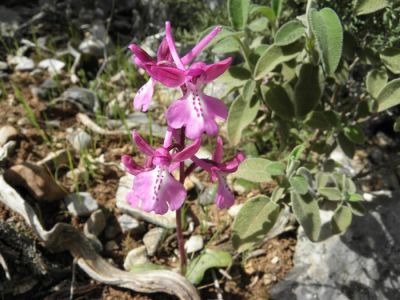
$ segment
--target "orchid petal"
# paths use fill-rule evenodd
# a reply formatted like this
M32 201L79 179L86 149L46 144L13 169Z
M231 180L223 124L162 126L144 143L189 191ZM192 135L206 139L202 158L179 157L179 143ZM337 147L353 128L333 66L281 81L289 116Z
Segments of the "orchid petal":
M171 61L172 59L171 52L170 52L168 44L166 38L164 38L161 43L158 49L157 54L157 60L158 62L167 61Z
M135 95L133 103L136 110L140 110L144 112L148 110L154 91L154 83L152 79L150 79L147 83L140 88Z
M140 151L148 156L152 156L155 154L155 150L138 134L136 130L133 130L132 133L132 137L135 143L139 149Z
M178 162L183 161L190 158L195 155L198 151L201 145L201 138L199 138L182 150L172 155L172 161L174 162Z
M147 70L150 76L154 79L162 83L163 84L168 87L177 87L183 84L185 80L185 72L174 67L159 65L155 66L152 66L148 69Z
M182 58L182 63L185 65L189 64L211 41L221 30L222 28L221 26L217 26L192 49Z
M223 172L224 173L231 173L236 172L241 162L245 159L245 155L243 153L239 152L232 160L219 164L219 170Z
M204 77L206 78L203 78L204 83L207 83L212 81L217 78L225 72L229 67L232 61L232 58L228 58L213 64L209 65L205 67L204 72Z
M127 172L133 175L137 175L145 170L144 169L144 168L136 163L132 158L132 157L128 155L124 155L121 157L121 161L125 168Z
M135 177L133 187L133 193L129 193L127 197L128 202L133 206L138 207L148 212L153 211L158 214L165 214L168 210L168 208L175 210L181 207L186 197L186 192L182 184L180 183L168 173L166 169L161 167L155 167L153 170L141 173Z
M167 42L173 59L178 68L184 70L185 68L177 52L175 42L172 35L171 29L171 25L169 21L167 21L165 25L166 37Z
M218 207L222 209L231 207L234 203L234 196L227 184L224 177L220 174L218 177L219 184L218 182L218 187L215 201L217 206Z
M203 97L202 97L206 107L207 107L210 114L223 120L226 120L228 115L228 111L226 106L223 101L213 97L207 95L203 95Z
M213 172L212 171L213 165L212 166L209 162L208 164L204 159L199 159L198 157L194 156L190 158L196 165L209 173Z
M223 142L222 138L218 136L215 150L213 154L212 160L218 163L220 163L222 161L223 155Z
M149 63L155 63L153 59L147 52L137 45L135 44L130 44L128 47L135 56L135 63L137 63L140 67L142 64Z

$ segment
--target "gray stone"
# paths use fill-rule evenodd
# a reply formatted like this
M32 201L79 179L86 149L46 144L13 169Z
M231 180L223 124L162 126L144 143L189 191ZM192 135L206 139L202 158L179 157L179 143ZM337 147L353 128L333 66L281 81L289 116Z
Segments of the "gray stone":
M47 79L38 87L32 87L32 93L36 96L41 99L48 99L52 97L55 97L58 93L57 91L58 87L57 83L52 79Z
M148 263L149 261L147 257L146 251L146 247L145 246L141 246L139 247L131 250L127 255L124 262L124 269L128 271L134 266L137 265Z
M67 195L64 200L67 208L70 213L75 216L80 217L88 216L93 212L98 209L98 204L96 200L87 192L81 192L79 193L75 193Z
M212 184L212 185L208 187L200 194L199 199L199 203L203 206L205 206L213 204L215 201L216 194L217 190L217 186L216 184Z
M8 59L8 63L12 65L15 65L15 70L20 71L30 71L34 69L35 68L35 64L33 60L27 57L23 56L13 56Z
M63 92L62 96L61 94L61 98L67 100L78 103L78 104L82 105L87 109L93 111L95 111L97 107L97 98L96 96L91 90L83 88L76 87L72 87Z
M136 232L140 230L141 228L139 221L128 215L124 214L120 216L119 215L118 220L119 224L123 233L128 232Z
M92 213L86 222L84 226L84 232L86 235L91 234L97 237L101 234L101 232L105 229L106 223L106 217L104 213L100 208Z
M383 196L377 196L372 203L367 203L368 213L362 217L355 217L349 230L341 236L335 236L320 243L312 243L306 238L304 233L300 230L294 258L294 267L283 281L274 286L270 291L271 299L287 300L330 299L340 300L359 299L370 299L383 300L400 299L400 221L399 217L400 211L399 192L391 197Z
M150 256L154 255L164 239L167 231L163 228L153 228L145 234L143 238L143 242L147 250L148 255Z
M0 61L0 71L5 71L9 69L7 68L9 68L7 63L2 61Z
M92 141L92 137L89 134L82 130L74 132L73 132L66 137L76 151L79 152L83 151L90 147Z
M5 125L0 128L0 147L4 145L9 141L15 139L18 135L18 130L12 126L8 125Z
M113 240L106 242L105 246L105 250L108 252L111 252L115 250L118 250L119 248L118 244Z
M198 235L192 235L185 243L185 249L187 253L193 253L199 251L203 248L204 244L202 236Z
M38 65L38 67L46 70L51 74L49 75L56 75L61 73L63 68L65 67L65 63L59 60L55 59L45 59L41 61L40 61Z
M128 175L121 177L117 191L116 196L116 206L121 209L124 213L128 214L139 220L143 220L161 227L171 229L176 227L175 212L169 210L165 215L160 215L146 212L140 209L131 207L126 200L126 195L132 188L134 176L129 174Z
M233 218L235 218L237 216L244 204L234 204L233 206L228 209L228 214Z

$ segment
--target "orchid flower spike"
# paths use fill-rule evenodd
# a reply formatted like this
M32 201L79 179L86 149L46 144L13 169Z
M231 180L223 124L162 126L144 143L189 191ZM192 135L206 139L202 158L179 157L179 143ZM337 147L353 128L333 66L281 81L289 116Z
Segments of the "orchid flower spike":
M132 190L127 193L127 201L131 206L143 209L145 211L149 212L153 211L158 214L164 214L169 210L177 210L182 206L186 197L186 191L182 183L176 180L171 174L179 165L180 162L190 158L196 154L201 144L201 140L197 139L190 145L178 152L171 154L169 148L163 147L154 149L135 131L132 132L133 139L139 150L147 156L147 160L144 167L137 165L130 156L124 155L122 158L122 162L128 172L135 175Z
M211 181L214 182L218 179L218 186L215 201L216 205L220 208L227 208L231 207L234 203L234 196L226 181L226 176L227 174L235 172L238 168L240 164L245 158L244 153L239 153L232 159L228 161L222 162L223 154L223 143L222 138L218 137L215 151L213 155L212 160L208 160L200 159L196 157L192 157L193 162L205 170L210 174Z
M169 126L175 129L185 127L186 137L193 140L198 138L205 132L211 136L215 136L218 132L217 119L226 120L228 113L226 106L221 100L207 95L203 93L203 89L204 85L214 80L225 72L230 66L232 59L228 58L215 64L208 65L202 62L193 63L189 68L185 67L216 35L221 30L219 26L209 34L185 56L181 59L176 49L176 46L172 35L170 22L166 22L166 40L169 47L172 58L177 68L185 73L185 79L183 87L182 85L183 97L173 102L167 111L166 118ZM152 67L153 73L159 67L157 66Z

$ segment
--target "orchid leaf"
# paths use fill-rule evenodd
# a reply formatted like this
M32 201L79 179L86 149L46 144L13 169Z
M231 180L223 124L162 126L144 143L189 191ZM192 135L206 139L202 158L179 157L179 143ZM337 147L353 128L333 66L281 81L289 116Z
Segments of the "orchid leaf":
M267 197L262 195L253 198L247 201L241 209L236 217L232 226L232 241L233 245L238 251L240 253L248 250L258 243L262 241L265 236L274 225L279 215L280 209L279 205L272 201Z
M207 249L197 257L189 264L186 274L186 278L192 283L196 285L201 283L207 270L213 268L221 268L228 267L232 263L232 259L231 255L227 252L222 250L217 250Z

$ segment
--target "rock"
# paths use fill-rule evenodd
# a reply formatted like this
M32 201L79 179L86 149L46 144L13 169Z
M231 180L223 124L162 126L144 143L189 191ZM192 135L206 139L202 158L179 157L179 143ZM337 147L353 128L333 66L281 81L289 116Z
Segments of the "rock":
M375 197L374 202L365 204L369 211L362 217L355 217L351 226L347 232L340 236L335 236L322 242L314 243L308 240L302 230L299 231L294 260L294 267L289 273L284 280L275 285L270 291L271 299L289 300L296 299L300 300L311 299L333 299L337 300L360 299L400 299L400 230L400 220L398 216L400 212L399 192L391 197L383 196Z
M0 127L0 147L4 145L9 141L15 139L18 135L18 130L12 126L8 125L7 125Z
M66 193L58 184L43 166L39 166L32 163L26 162L22 164L13 166L4 173L4 178L9 184L15 188L21 188L27 191L35 200L42 202L53 202L61 200L65 197Z
M147 257L146 251L146 247L145 246L141 246L139 247L131 250L127 255L124 262L124 269L128 271L134 266L137 265L148 263L149 261Z
M217 189L217 184L212 184L212 185L208 187L200 194L199 199L199 203L203 206L205 206L213 204L215 200Z
M91 111L96 111L97 105L98 105L96 96L93 92L88 89L76 87L72 87L63 92L61 96L62 99L77 103L84 106L84 108L85 108Z
M73 215L77 217L81 217L88 216L93 212L98 209L98 204L96 200L87 192L81 192L79 193L75 193L67 195L64 200L67 208L69 212Z
M233 218L235 218L236 217L243 206L245 204L234 204L233 206L228 209L228 214Z
M0 167L4 165L8 157L11 156L11 155L15 149L16 143L15 141L10 141L5 144L6 145L0 146Z
M34 69L35 68L35 64L33 60L27 57L23 56L13 56L8 58L8 64L15 65L15 70L20 71L30 71Z
M120 226L123 233L128 232L133 232L133 233L141 230L141 227L139 221L128 215L124 214L118 217L118 222Z
M34 95L41 99L47 100L48 99L57 96L58 92L58 86L56 82L52 79L47 79L38 87L32 87L31 90Z
M109 240L111 241L106 242L105 246L105 250L108 252L111 252L115 250L118 250L119 248L118 244L113 240Z
M134 208L127 203L126 199L126 195L128 191L132 188L134 176L129 174L128 175L121 177L117 191L116 196L116 206L121 209L125 213L130 215L137 219L145 221L156 225L162 227L166 228L171 229L176 227L175 212L170 211L163 215L158 215L153 213L149 213L144 211L140 209Z
M40 61L38 65L38 67L44 69L48 71L52 76L57 75L61 73L63 68L65 67L65 63L59 60L55 59L45 59L41 61Z
M153 256L154 255L164 239L167 231L163 228L154 228L149 231L145 234L143 238L143 242L147 250L147 252L149 256Z
M69 141L74 149L79 153L85 150L90 147L92 141L92 137L89 134L82 130L81 130L70 133L67 137L68 141Z
M31 123L30 121L27 117L23 117L19 119L18 118L17 125L20 126L25 126Z
M185 249L188 254L196 252L202 249L204 245L202 236L198 235L192 235L185 243Z
M2 61L0 61L0 71L4 71L8 70L9 67L7 63Z

